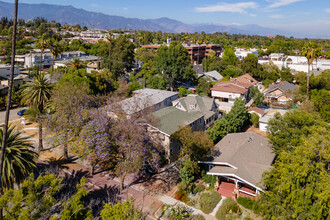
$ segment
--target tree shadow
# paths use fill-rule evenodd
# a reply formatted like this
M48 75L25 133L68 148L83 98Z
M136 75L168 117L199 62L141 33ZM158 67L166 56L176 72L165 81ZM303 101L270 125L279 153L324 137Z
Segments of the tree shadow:
M51 165L57 166L62 169L66 169L69 167L64 164L67 164L72 163L78 159L77 157L70 156L70 157L66 159L62 156L59 158L53 157L49 158L48 164L49 163Z

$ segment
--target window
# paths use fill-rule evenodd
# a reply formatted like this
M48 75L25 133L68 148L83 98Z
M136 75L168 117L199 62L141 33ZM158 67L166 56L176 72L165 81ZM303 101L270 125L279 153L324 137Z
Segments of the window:
M179 102L177 105L178 108L182 108L182 106Z
M199 120L200 126L203 122L203 119L201 117Z
M192 125L190 126L195 126L195 122L194 122L190 124Z
M188 107L192 110L194 110L196 106L195 105L191 105Z

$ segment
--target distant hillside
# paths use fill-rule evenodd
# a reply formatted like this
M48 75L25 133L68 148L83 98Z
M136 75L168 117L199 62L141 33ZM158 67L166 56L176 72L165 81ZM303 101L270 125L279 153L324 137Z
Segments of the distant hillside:
M67 6L44 4L33 4L19 3L19 18L22 18L26 20L31 20L37 17L44 17L49 21L54 20L61 23L76 24L85 25L92 28L117 29L119 28L126 29L156 31L161 30L161 31L178 33L183 32L199 32L204 31L207 33L222 32L226 32L231 34L235 34L239 33L244 34L256 34L261 35L282 33L275 30L264 28L258 25L240 26L231 26L208 24L199 24L191 25L183 23L179 21L167 18L150 19L127 18L120 16L108 15L101 13L91 12L71 6ZM12 3L8 3L0 1L0 16L6 16L12 19L14 4Z

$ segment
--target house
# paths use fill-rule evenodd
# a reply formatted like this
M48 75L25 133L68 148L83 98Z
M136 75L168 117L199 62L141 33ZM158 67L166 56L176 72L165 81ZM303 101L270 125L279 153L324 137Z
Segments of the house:
M247 110L248 113L251 114L255 113L256 114L260 116L258 117L262 117L265 113L265 111L260 108L256 107L249 107Z
M181 98L173 101L172 106L164 108L160 110L154 112L153 115L156 119L155 122L150 125L151 129L150 130L157 138L161 140L165 150L165 155L170 161L174 161L180 153L180 143L172 140L171 135L180 129L180 127L189 126L191 127L193 131L202 131L211 126L218 117L218 113L213 99L208 97L201 97L197 95L191 94L186 97Z
M264 97L265 97L265 101L269 104L276 104L283 105L287 104L287 102L292 100L292 99L287 93L288 90L292 90L297 88L298 87L286 81L282 81L284 82L270 84L268 88L263 91Z
M240 77L230 79L230 81L223 81L219 82L212 87L211 90L211 96L215 99L218 106L219 106L219 110L225 111L226 112L230 111L231 107L233 106L234 102L237 98L241 98L247 102L249 101L249 93L250 89L252 86L256 86L258 82L252 77L248 74L244 74L246 75L238 76Z
M176 100L178 97L178 92L167 91L147 88L143 88L145 89L135 90L132 97L125 99L117 103L104 107L110 109L117 108L121 112L129 116L130 116L136 113L141 112L145 110L155 111L163 108L172 105L172 101Z
M215 70L207 72L206 72L200 75L202 76L199 77L206 77L212 80L213 81L220 81L223 77L222 75Z
M264 131L266 132L267 130L268 124L270 119L274 118L276 113L280 113L278 114L283 115L288 111L281 109L270 109L272 110L268 110L263 116L259 118L259 130Z
M245 133L236 133L228 134L219 142L215 146L215 155L206 161L200 161L199 164L204 164L208 166L208 175L217 176L219 185L218 192L224 196L232 197L236 196L255 197L258 193L263 191L259 185L262 179L262 174L266 171L271 170L275 155L271 145L266 138L251 132L247 132Z

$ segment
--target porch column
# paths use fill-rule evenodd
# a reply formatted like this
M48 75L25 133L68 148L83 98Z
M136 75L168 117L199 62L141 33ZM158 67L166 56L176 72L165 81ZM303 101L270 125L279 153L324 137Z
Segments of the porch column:
M238 180L235 179L234 182L235 180L235 188L238 188Z
M259 190L257 188L256 190L256 194L260 194Z

